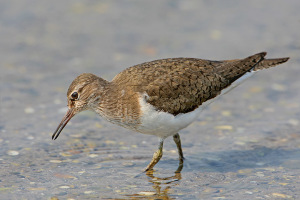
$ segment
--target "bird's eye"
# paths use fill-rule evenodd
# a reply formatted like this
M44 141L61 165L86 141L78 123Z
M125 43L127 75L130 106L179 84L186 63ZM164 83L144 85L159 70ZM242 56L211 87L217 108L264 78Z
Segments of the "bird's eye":
M76 100L78 97L78 93L77 92L73 92L71 95L72 99Z

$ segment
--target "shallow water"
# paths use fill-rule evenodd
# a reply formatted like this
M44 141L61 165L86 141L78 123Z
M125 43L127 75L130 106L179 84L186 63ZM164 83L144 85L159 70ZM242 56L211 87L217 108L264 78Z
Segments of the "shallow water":
M241 2L229 1L222 3L210 1L166 1L162 3L133 1L99 1L75 2L70 0L45 2L31 0L24 2L0 2L0 57L1 62L0 87L1 91L0 130L0 199L223 199L298 199L300 195L300 125L299 121L300 113L300 72L299 13L300 3L296 0L287 2L279 1L261 1ZM83 112L71 120L57 140L52 141L51 136L66 111L66 91L72 80L82 72L91 72L108 79L129 66L154 59L179 56L212 59L228 59L241 58L262 51L268 51L268 57L291 57L289 62L278 67L260 72L209 106L192 125L180 132L185 159L184 168L180 174L175 174L178 164L176 147L171 138L165 140L163 159L156 165L154 173L141 173L150 161L158 143L157 137L135 133L108 123L92 112Z

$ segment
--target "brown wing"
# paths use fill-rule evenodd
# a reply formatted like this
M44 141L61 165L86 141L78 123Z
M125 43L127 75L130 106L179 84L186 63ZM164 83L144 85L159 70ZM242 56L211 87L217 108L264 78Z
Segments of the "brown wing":
M222 62L188 58L174 58L172 59L164 59L145 63L131 67L118 74L112 81L113 84L117 84L120 90L126 89L127 93L134 92L147 93L149 97L148 102L160 110L176 115L180 113L185 113L193 110L207 100L214 97L219 94L221 90L230 84L226 79L214 72L216 66L220 65Z
M222 89L226 87L230 84L229 81L214 72L214 67L210 65L196 65L200 63L189 60L190 61L186 60L184 65L174 69L169 73L165 75L160 77L149 84L149 86L145 88L147 93L149 97L148 102L154 106L158 109L176 115L180 113L186 113L191 111L197 108L204 102L218 95Z
M149 97L147 101L158 109L176 115L180 113L187 113L197 108L204 102L220 94L221 90L229 86L230 84L250 70L263 60L266 53L262 52L241 60L221 61L213 61L190 58L178 58L158 60L137 65L129 68L120 73L113 79L112 83L117 84L120 89L126 85L126 89L135 92L143 93L146 92Z

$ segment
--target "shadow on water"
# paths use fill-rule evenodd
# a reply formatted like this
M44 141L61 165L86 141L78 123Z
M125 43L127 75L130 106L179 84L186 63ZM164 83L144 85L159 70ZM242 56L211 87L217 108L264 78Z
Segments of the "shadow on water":
M300 149L287 149L283 147L270 148L268 147L255 145L250 148L252 149L242 150L214 151L215 152L198 152L191 154L186 152L185 157L184 166L182 172L219 172L223 173L230 172L236 172L239 170L248 168L271 167L279 166L284 162L288 160L300 160ZM68 159L76 159L91 160L86 156L92 154L98 155L97 159L95 159L90 163L98 163L110 161L119 161L123 160L133 162L140 161L137 167L143 168L142 162L145 162L145 166L151 159L151 150L147 149L126 148L123 146L112 146L104 144L100 145L93 143L89 145L82 143L78 144L73 144L63 149L44 145L39 147L45 150L50 158L65 159L64 154L68 154ZM166 152L164 156L155 168L157 170L174 168L178 167L178 163L177 156L170 156Z
M144 174L148 176L148 182L152 184L153 191L149 192L150 191L142 191L138 193L125 195L124 196L128 197L125 199L160 199L164 200L171 199L177 199L179 195L174 193L174 189L178 186L180 187L182 177L182 173L176 173L175 172L173 176L164 176L158 172L157 173L149 172ZM197 175L196 179L201 179L201 184L196 183L199 190L203 187L216 183L225 179L225 176L222 174L213 174L215 175L202 173Z
M270 148L262 146L254 146L253 149L247 150L236 150L205 153L205 157L201 159L200 157L194 155L188 159L187 159L185 171L195 171L195 170L203 172L219 172L223 173L230 172L236 172L243 169L251 169L267 167L274 167L281 166L285 161L290 160L300 160L300 149L294 149L274 148Z
M3 154L2 166L5 172L5 175L11 178L5 182L10 181L11 185L15 184L19 181L21 186L24 180L30 179L31 182L39 183L38 188L47 188L59 197L71 196L75 194L85 196L80 188L84 183L86 185L84 190L96 192L94 194L102 199L174 199L187 196L191 192L196 192L202 193L206 187L219 189L229 176L240 179L236 182L241 184L241 180L250 180L249 177L255 177L255 173L263 171L268 168L274 168L275 171L280 171L279 167L286 171L290 169L300 169L300 148L289 149L281 147L271 148L264 146L253 146L246 150L237 150L202 152L193 147L193 152L186 148L186 157L183 169L181 173L174 173L178 165L177 154L170 155L167 151L152 173L143 173L137 177L135 175L143 169L147 165L151 158L151 153L149 148L125 148L124 145L107 143L88 139L82 140L77 138L66 143L62 141L65 146L61 145L50 145L46 143L39 143L29 152L24 151L23 156L10 161L23 164L19 166L13 165L6 161L9 155ZM70 190L64 193L60 187L65 185L74 185L74 191ZM249 168L251 172L244 174L239 172ZM250 187L247 184L245 188ZM242 186L236 186L237 189ZM194 195L189 198L193 199ZM114 192L117 190L121 192Z
M177 197L172 189L173 188L182 184L180 179L185 179L184 175L189 176L187 172L193 172L193 177L189 177L189 179L197 180L197 187L201 190L200 188L215 184L224 180L226 178L224 173L231 172L235 173L245 169L251 169L254 171L266 168L276 167L284 165L285 161L292 160L300 160L300 149L288 150L280 148L269 148L262 146L255 146L250 150L246 150L242 151L238 150L215 152L205 154L205 158L200 159L193 156L186 159L184 168L182 173L176 173L172 176L164 176L158 172L163 169L157 169L156 173L146 173L149 183L151 183L154 190L151 192L141 192L137 194L124 195L128 198L141 199L172 199ZM300 166L284 166L287 167L300 168ZM147 193L148 197L144 197ZM169 161L167 165L170 165Z
M190 156L188 155L181 173L176 173L170 174L170 168L176 168L178 163L177 159L168 160L170 159L163 160L159 166L155 168L156 170L141 174L131 180L136 182L139 184L144 185L139 192L133 192L133 194L127 191L128 194L123 194L124 198L103 198L106 199L174 199L178 198L174 191L177 187L181 187L183 182L180 180L185 179L196 180L199 191L203 188L223 181L226 177L225 173L230 172L236 173L240 170L247 169L251 169L254 171L266 168L277 167L284 165L289 168L285 162L289 160L300 160L300 149L289 150L281 148L270 148L263 146L254 146L249 150L235 150L203 153L200 153L205 156L201 158L199 154L195 154ZM148 182L152 188L151 190L145 182ZM300 168L300 166L292 166L295 168ZM146 160L148 158L140 158Z
M204 152L196 149L191 153L187 151L185 154L185 159L182 173L189 172L217 172L221 173L232 172L236 172L243 169L267 167L274 167L279 166L286 161L291 160L300 160L300 149L296 148L290 149L283 147L274 147L272 148L264 146L254 145L245 150L234 150L220 151ZM73 143L71 139L63 149L53 146L44 145L39 147L45 150L50 158L57 159L77 159L90 162L91 164L114 161L114 163L123 161L127 161L141 168L145 167L151 159L152 154L152 150L147 148L144 149L135 147L133 148L118 144L111 144L113 141L107 141L110 143L101 142L100 138L82 140L82 139L76 138ZM173 169L178 166L177 154L171 156L167 153L165 153L162 159L155 167L156 170L163 169ZM90 159L87 157L92 155L97 155L96 159ZM142 163L146 165L144 167Z

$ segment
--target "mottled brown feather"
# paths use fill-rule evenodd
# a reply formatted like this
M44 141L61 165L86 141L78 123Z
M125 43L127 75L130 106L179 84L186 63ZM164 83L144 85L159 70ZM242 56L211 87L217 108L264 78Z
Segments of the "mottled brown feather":
M125 70L116 76L111 82L121 88L125 87L133 92L144 93L148 94L147 102L155 106L157 110L161 110L176 115L180 113L187 113L197 108L204 102L220 94L221 90L227 87L233 82L245 74L253 69L258 69L267 68L283 62L287 61L287 58L267 60L264 60L265 52L262 52L246 58L235 60L213 61L191 58L174 58L157 60L136 65Z
M255 71L262 70L260 69L265 69L271 67L273 67L279 64L281 64L288 61L289 59L289 57L284 57L286 58L281 58L269 59L265 59L258 63L253 69Z

